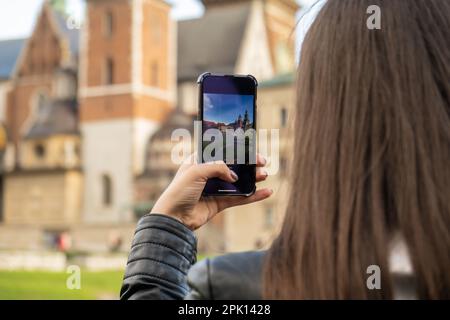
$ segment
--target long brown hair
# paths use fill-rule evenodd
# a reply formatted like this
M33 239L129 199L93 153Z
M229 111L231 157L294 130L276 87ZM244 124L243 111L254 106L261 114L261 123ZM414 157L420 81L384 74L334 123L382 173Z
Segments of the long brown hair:
M280 233L268 251L264 269L264 298L308 299L393 298L392 281L388 265L389 244L396 233L401 234L407 246L416 282L416 293L419 298L450 298L450 43L450 0L329 0L321 11L308 32L303 47L298 72L294 159L292 165L292 189L284 222ZM381 268L381 290L367 290L367 266L376 264ZM369 16L366 12L370 4L381 7L381 30L369 30L366 23Z

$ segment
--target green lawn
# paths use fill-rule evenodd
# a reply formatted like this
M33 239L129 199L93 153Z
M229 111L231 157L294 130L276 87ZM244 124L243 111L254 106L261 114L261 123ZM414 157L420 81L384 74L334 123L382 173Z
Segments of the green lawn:
M67 289L66 284L66 279L71 275L64 272L26 271L0 271L0 300L9 299L13 300L18 299L118 299L123 276L123 271L113 271L99 272L81 271L81 288L72 290Z
M81 270L81 288L72 290L66 288L66 282L70 274L63 272L37 271L0 271L0 300L43 299L41 300L74 299L80 300L87 299L118 299L123 277L123 271L107 271L97 272ZM209 256L199 254L197 260L199 261Z

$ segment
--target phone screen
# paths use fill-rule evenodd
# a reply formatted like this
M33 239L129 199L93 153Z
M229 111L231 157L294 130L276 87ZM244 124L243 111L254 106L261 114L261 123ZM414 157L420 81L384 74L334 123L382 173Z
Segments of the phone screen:
M223 161L236 173L239 179L234 183L226 182L217 178L208 180L203 193L205 195L251 195L255 190L256 156L256 95L257 81L251 76L232 76L206 75L200 79L200 117L202 122L201 153L201 162Z

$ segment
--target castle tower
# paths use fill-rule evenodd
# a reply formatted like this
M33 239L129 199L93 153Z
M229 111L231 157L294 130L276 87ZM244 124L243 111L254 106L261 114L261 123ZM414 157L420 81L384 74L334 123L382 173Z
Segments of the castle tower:
M88 0L86 4L86 17L81 39L80 66L80 124L83 142L83 168L85 176L83 221L89 223L117 223L131 221L133 208L133 186L135 177L141 173L144 166L145 146L149 138L159 127L174 107L175 101L176 70L175 49L175 25L170 19L170 6L163 0Z
M239 114L237 122L237 128L242 128L242 118L241 114Z
M249 122L248 111L249 110L245 110L244 118L243 123L243 129L246 130L248 129Z

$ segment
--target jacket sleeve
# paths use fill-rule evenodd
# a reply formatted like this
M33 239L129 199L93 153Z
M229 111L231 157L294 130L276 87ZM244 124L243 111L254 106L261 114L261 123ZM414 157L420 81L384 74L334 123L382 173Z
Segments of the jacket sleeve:
M196 263L189 271L187 280L188 284L191 289L190 293L184 298L187 300L209 300L213 298L211 292L211 280L209 276L210 274L210 260L211 259L207 258L203 260Z
M193 232L181 223L167 216L155 214L144 215L139 222L136 229L125 272L121 293L121 299L125 300L132 299L150 299L155 300L184 299L190 291L187 281L187 274L192 264L196 263L196 253L197 241Z

